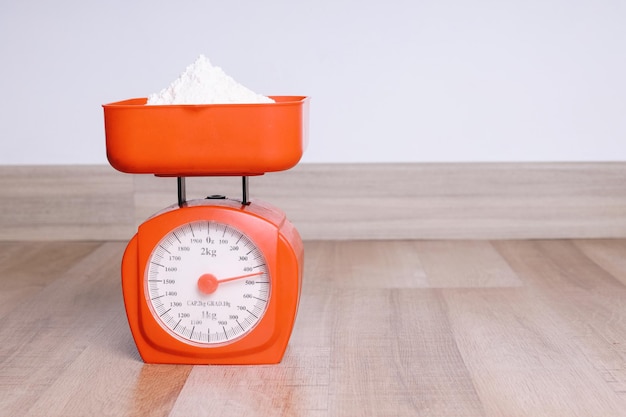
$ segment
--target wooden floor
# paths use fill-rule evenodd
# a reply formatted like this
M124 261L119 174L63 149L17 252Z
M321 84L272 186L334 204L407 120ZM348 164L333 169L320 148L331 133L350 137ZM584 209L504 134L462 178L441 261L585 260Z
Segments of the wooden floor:
M119 266L125 242L0 242L0 415L5 416L375 416L616 416L626 416L626 240L419 241L306 241L305 285L298 319L285 359L280 365L253 367L143 365L138 355L126 322L120 289Z

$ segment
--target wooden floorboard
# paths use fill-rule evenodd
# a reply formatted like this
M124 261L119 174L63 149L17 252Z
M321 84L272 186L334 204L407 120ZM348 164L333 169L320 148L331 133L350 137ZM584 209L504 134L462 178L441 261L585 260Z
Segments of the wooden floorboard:
M615 238L626 237L626 162L529 163L300 164L291 170L249 178L250 198L264 200L282 209L306 240L389 239L494 239ZM0 240L129 240L139 224L158 211L177 202L176 179L119 173L109 166L0 166ZM201 199L214 194L222 194L235 199L241 199L241 179L231 177L187 178L187 198Z
M297 322L283 363L267 366L228 366L146 365L140 360L127 325L120 288L119 265L125 244L121 242L60 241L0 242L0 416L294 416L466 416L470 417L561 416L623 417L626 403L626 239L553 239L549 240L408 240L306 241L305 279Z

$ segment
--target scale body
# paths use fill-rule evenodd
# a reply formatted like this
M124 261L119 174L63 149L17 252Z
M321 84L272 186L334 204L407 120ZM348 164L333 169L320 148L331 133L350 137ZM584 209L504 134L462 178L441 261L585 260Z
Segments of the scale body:
M148 363L223 364L259 364L280 362L287 346L295 319L300 295L303 261L303 246L299 234L281 211L262 202L252 201L247 206L238 201L209 199L191 201L181 207L174 206L144 222L128 245L122 261L122 287L129 324L141 357ZM202 290L202 277L210 273L219 278L220 273L239 279L219 284L217 289L209 293Z
M296 317L301 292L304 257L303 245L299 233L281 210L263 201L248 199L248 176L287 169L297 163L305 146L308 105L306 97L280 97L275 104L145 106L145 99L133 99L104 106L108 159L113 167L126 173L151 173L161 177L178 177L178 202L144 221L128 244L122 259L122 290L129 326L140 355L146 363L190 364L270 364L280 362L286 350ZM241 201L218 196L186 201L185 176L242 176L243 196Z

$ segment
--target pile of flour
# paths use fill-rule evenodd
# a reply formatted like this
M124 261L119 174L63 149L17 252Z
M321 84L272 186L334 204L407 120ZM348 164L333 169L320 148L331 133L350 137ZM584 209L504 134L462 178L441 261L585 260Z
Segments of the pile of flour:
M147 105L186 104L224 104L247 103L270 103L275 101L270 98L256 93L237 82L219 67L213 66L205 56L200 55L195 62L186 68L185 72L168 87L148 97Z

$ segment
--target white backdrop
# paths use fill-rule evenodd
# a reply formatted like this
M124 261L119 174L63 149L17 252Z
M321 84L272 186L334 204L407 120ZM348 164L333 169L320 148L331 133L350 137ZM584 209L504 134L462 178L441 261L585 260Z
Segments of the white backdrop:
M258 92L270 95L311 95L311 138L304 162L563 161L626 160L626 2L619 0L388 0L320 0L304 2L285 0L200 1L196 0L113 0L96 2L83 0L20 0L0 3L0 164L106 164L101 103L148 95L168 85L201 53L241 83Z

